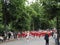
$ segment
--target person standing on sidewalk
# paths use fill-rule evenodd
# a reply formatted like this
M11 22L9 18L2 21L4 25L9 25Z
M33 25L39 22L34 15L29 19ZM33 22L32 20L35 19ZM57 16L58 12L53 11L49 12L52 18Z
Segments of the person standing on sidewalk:
M57 45L57 32L55 32L53 36L55 40L56 45Z
M10 40L11 36L11 34L12 33L8 32L8 40Z
M49 45L49 37L48 33L46 33L44 38L46 42L46 45Z
M18 32L17 37L18 41L20 38L21 34L22 33Z
M52 30L52 36L53 38L54 33Z

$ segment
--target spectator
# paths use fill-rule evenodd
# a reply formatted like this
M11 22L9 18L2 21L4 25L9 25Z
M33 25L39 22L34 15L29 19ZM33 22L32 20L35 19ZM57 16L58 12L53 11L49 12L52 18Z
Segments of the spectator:
M4 39L1 35L0 37L0 41L4 42L3 41Z
M20 32L18 32L17 37L17 39L19 39L21 35Z
M46 42L46 45L49 45L49 35L46 33L44 38Z
M12 33L14 34L14 39L18 38L17 37L17 32Z
M10 32L11 36L11 39L14 39L14 36L13 32Z
M52 30L52 38L54 33Z
M55 40L56 45L57 43L57 32L55 32L53 36Z
M11 37L11 33L9 31L8 33L8 39L12 38Z

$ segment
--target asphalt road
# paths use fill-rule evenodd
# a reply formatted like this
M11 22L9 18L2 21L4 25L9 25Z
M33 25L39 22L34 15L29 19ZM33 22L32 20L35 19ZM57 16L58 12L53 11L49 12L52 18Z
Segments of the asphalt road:
M7 42L0 44L1 45L45 45L45 42L44 37L39 37L41 38L29 38L31 39L22 38L18 40ZM49 45L55 45L54 39L51 37L49 39Z

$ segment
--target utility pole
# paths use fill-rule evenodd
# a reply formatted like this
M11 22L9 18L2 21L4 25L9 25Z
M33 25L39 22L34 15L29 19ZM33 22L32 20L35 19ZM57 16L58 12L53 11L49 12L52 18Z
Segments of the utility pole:
M60 27L59 22L59 13L57 13L56 18L57 22L56 26L57 28L57 45L60 45L59 42L59 34L60 30L59 32L60 28L59 25ZM57 11L60 11L60 9L59 4L60 4L59 0L57 2L58 8L57 6Z
M57 45L59 45L59 27L58 20L59 22L58 18L58 15L56 16L57 20Z

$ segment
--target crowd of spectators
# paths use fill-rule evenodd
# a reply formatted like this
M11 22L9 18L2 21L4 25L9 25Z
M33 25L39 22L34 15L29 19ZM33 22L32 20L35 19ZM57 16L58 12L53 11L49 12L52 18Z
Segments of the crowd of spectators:
M53 35L53 31L51 30L41 30L39 31L21 31L23 32L17 31L19 32L13 31L7 31L9 32L3 31L5 32L0 33L0 41L12 40L15 39L24 38L28 38L30 36L36 37L45 36L46 32L47 32L49 36Z

